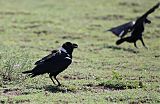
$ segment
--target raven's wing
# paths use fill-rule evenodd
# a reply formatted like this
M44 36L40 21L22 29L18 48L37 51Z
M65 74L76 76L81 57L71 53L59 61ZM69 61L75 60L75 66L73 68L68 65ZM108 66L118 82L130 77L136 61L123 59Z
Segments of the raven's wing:
M156 10L158 8L160 8L160 2L155 5L144 14L140 17L141 19L141 17L145 18L150 14Z
M37 64L37 66L46 68L47 69L49 68L47 67L51 67L54 68L52 67L56 68L53 70L56 70L58 68L60 70L59 68L63 68L66 67L64 68L68 67L69 64L71 64L72 60L68 54L67 53L59 52L59 51L54 54L54 55L47 59L42 62L40 63L42 64Z
M144 22L148 22L146 21L150 22L151 22L151 21L147 19L147 16L153 12L156 11L154 10L160 7L160 2L155 5L144 14L142 16L137 19L135 25L133 27L133 31L131 31L131 35L134 36L132 35L137 35L135 36L139 35L145 30L141 29L139 29L143 27L144 29ZM139 33L140 31L141 33ZM142 32L142 30L143 30L143 31ZM137 34L137 32L138 32L138 33Z
M135 23L135 21L131 21L129 22L128 22L124 24L120 25L116 27L114 27L108 30L109 31L110 31L114 34L119 37L123 37L124 36L129 32L131 31Z
M61 52L59 51L55 53L52 57L48 58L39 64L35 65L37 66L31 71L35 73L35 75L37 75L47 73L53 73L57 74L63 71L64 70L71 64L72 60L67 53Z
M46 56L39 60L35 62L35 65L41 64L45 61L49 59L53 56L55 56L55 54L59 51L57 50L53 50L52 53Z

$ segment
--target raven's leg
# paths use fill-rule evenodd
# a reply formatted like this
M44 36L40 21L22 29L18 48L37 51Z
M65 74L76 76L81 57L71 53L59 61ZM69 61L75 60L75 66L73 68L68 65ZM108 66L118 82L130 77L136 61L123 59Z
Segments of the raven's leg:
M136 44L136 42L134 42L134 46L137 48L138 48Z
M145 44L142 37L141 36L140 40L145 48L147 48L145 45Z
M59 87L60 86L61 86L60 82L57 80L56 76L54 76L54 78L57 82Z
M50 79L52 80L53 84L55 84L55 83L52 78L53 75L51 74L49 74Z

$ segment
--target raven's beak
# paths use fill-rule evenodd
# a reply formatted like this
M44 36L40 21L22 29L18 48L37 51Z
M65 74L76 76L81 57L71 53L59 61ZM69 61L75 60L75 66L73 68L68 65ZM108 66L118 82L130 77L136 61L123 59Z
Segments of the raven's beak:
M152 22L150 20L146 19L145 18L145 23L151 24L150 23Z
M72 46L73 44L73 48L78 48L78 45L73 43Z

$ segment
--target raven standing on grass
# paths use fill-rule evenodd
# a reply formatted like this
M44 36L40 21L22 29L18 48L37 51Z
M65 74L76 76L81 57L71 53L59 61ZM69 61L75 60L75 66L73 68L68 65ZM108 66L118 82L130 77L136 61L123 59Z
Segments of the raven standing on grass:
M67 68L72 62L72 53L74 48L78 48L78 45L70 42L67 42L62 45L62 47L58 50L51 51L53 52L47 56L46 56L40 60L38 60L35 64L36 66L32 70L21 72L25 74L28 73L31 77L31 78L36 76L39 75L43 74L48 73L50 78L54 84L55 84L55 83L52 78L52 75L57 82L59 87L61 85L59 81L57 80L56 76Z
M119 45L124 42L134 43L134 45L137 49L136 41L139 40L142 42L143 46L147 48L144 43L143 41L142 34L144 31L144 24L148 23L149 25L151 22L151 21L147 19L147 16L153 12L159 7L160 7L160 3L158 3L154 6L144 14L135 21L132 21L122 25L109 29L108 31L110 31L121 38L122 39L117 40L116 44ZM129 32L131 32L131 36L125 37L124 36Z

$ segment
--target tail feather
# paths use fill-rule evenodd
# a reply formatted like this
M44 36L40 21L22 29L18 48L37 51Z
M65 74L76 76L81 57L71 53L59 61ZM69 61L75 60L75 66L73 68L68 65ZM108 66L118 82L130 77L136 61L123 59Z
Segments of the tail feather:
M124 38L122 38L116 41L116 45L119 45L125 41L127 40Z
M32 73L32 70L27 71L21 72L24 74L28 73Z
M23 74L28 74L27 76L31 77L32 78L35 77L36 75L32 73L32 70L29 70L29 71L24 71L24 72L22 72ZM28 73L29 73L29 74Z
M25 74L29 74L27 75L31 77L31 78L36 76L39 75L47 73L46 70L43 69L45 68L40 66L42 65L38 66L40 65L37 66L31 70L25 71L21 73Z
M38 75L32 74L30 74L32 75L30 77L32 78Z

